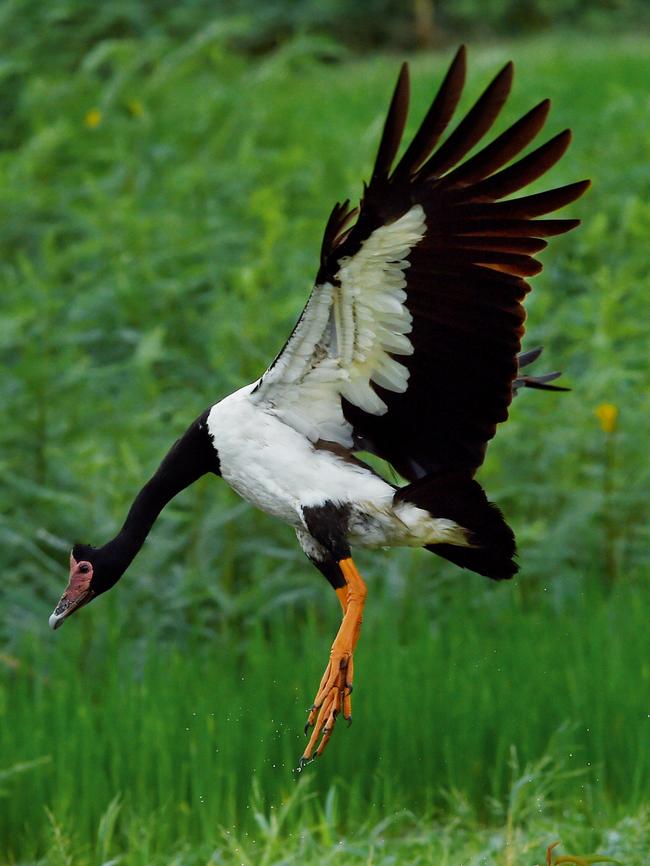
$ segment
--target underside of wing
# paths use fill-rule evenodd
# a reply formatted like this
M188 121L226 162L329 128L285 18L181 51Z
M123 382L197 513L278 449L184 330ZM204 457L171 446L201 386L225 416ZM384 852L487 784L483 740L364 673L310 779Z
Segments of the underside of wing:
M403 65L389 110L374 169L357 214L346 202L334 207L324 234L320 267L313 293L288 343L258 385L256 396L308 436L378 453L408 479L451 468L474 472L483 460L486 444L507 415L518 373L517 361L525 316L522 301L530 287L525 279L542 269L533 256L547 245L543 238L569 231L579 221L566 219L536 219L574 201L589 185L585 181L534 195L506 199L544 174L562 156L571 139L568 129L512 163L539 133L548 115L549 101L543 101L474 155L468 156L493 125L510 91L513 65L506 65L462 120L440 144L459 101L465 79L465 50L460 48L417 133L393 169L408 111L408 69Z

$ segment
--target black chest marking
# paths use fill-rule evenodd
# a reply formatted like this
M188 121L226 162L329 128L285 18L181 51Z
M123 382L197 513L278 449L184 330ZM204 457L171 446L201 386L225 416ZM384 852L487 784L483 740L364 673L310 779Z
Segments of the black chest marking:
M330 553L336 562L350 557L350 548L348 542L348 528L350 513L350 506L346 504L338 504L331 501L326 501L322 505L302 507L302 511L306 526L312 537Z

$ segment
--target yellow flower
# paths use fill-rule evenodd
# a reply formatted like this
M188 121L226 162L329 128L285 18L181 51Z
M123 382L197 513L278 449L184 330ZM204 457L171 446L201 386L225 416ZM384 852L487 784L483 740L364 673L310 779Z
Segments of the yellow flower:
M612 434L617 428L618 408L616 405L608 403L603 403L596 408L595 413L600 423L601 428L605 433Z
M102 115L99 109L93 108L88 111L85 115L84 120L85 125L89 128L93 129L99 126L102 119Z
M137 100L130 100L127 104L128 109L132 116L137 118L141 118L144 114L144 110L143 106L141 102Z

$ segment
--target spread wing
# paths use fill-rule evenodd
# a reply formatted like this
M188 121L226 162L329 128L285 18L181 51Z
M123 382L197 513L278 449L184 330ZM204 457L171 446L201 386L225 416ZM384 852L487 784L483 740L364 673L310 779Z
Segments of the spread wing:
M474 155L464 159L493 125L510 91L513 67L508 63L446 139L439 144L458 104L465 80L465 49L460 47L420 127L396 167L392 169L406 121L409 89L407 65L402 67L385 125L373 173L358 209L350 209L347 202L335 206L326 226L315 287L286 345L254 389L253 397L314 441L323 440L370 451L388 460L405 477L412 480L433 471L464 468L474 472L483 461L486 445L508 413L518 369L517 361L525 315L522 302L530 287L525 278L542 270L533 256L547 245L543 238L569 231L579 223L572 219L536 219L578 198L589 185L587 180L538 194L503 200L540 177L561 157L571 140L568 129L512 163L543 127L551 103L546 99Z

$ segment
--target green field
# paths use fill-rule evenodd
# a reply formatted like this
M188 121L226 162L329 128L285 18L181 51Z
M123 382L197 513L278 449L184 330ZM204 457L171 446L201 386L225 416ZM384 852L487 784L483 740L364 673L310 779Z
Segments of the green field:
M62 630L55 649L48 633L23 643L19 667L4 682L2 765L15 756L35 764L4 783L1 833L12 862L37 857L50 842L52 863L79 862L100 863L128 849L128 864L155 862L206 863L212 849L235 840L244 863L278 862L276 848L289 844L317 861L328 846L341 840L351 863L369 863L369 846L377 846L377 862L388 863L393 846L411 853L421 847L437 857L447 845L455 858L476 849L500 864L507 851L517 865L525 851L541 856L543 847L559 836L570 850L594 850L618 821L632 829L621 833L615 851L641 856L643 833L650 829L644 807L650 797L650 748L647 709L650 605L628 590L619 590L606 602L593 592L560 613L547 603L529 611L499 593L472 593L474 578L457 580L456 591L436 613L402 599L394 620L386 613L396 605L385 587L374 594L357 660L359 669L353 727L339 729L324 758L305 772L299 785L292 773L304 744L300 728L337 618L334 608L317 623L313 610L300 622L293 612L276 618L267 628L231 629L208 640L193 633L164 645L131 636L118 599L108 600L100 623L88 617ZM258 849L268 850L268 860L259 860ZM45 821L44 804L50 809L51 826ZM169 854L182 848L178 862Z
M292 532L244 505L221 482L204 478L168 507L138 559L116 589L52 634L46 621L65 584L71 542L102 543L114 534L133 496L177 436L207 405L260 374L284 341L316 273L321 229L335 199L357 196L368 173L401 55L322 62L318 42L301 37L254 61L232 52L218 23L176 44L153 29L150 37L106 39L73 57L39 55L37 41L16 42L3 59L1 90L5 104L0 156L0 256L3 425L0 429L2 600L0 623L0 863L51 866L250 864L436 864L452 866L533 866L557 838L568 852L599 850L634 866L650 860L650 637L647 420L650 415L648 332L650 205L650 39L641 36L589 38L571 33L471 47L466 107L507 59L516 61L515 88L498 130L546 96L554 99L547 137L570 125L575 142L546 185L592 177L594 189L569 212L584 219L582 228L552 243L529 303L527 347L545 345L543 369L562 368L571 393L522 395L491 448L480 480L505 512L519 539L521 574L515 583L495 586L418 550L360 555L370 592L355 676L354 725L337 730L324 757L296 780L292 772L303 747L302 727L339 617L338 601L297 548ZM413 130L453 51L412 56ZM604 403L618 408L617 430L604 432L595 412Z

